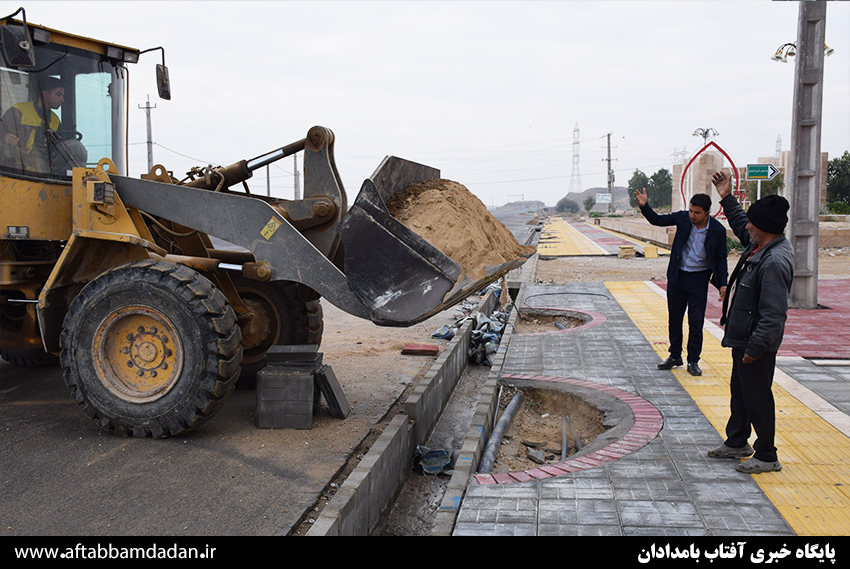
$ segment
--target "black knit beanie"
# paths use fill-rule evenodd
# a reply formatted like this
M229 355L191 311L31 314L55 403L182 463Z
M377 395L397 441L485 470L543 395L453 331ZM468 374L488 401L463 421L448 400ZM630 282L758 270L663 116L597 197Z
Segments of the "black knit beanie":
M747 211L747 216L750 222L757 228L767 233L775 234L779 234L783 233L788 220L787 215L790 206L788 202L785 198L778 195L769 195L757 201L751 205Z

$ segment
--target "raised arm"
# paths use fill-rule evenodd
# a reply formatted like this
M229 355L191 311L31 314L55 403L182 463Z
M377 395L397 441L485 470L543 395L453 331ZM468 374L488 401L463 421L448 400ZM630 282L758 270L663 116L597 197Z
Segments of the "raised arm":
M748 220L745 212L738 202L732 194L731 181L731 176L716 171L712 177L712 181L721 199L720 203L729 223L730 227L741 242L746 248L750 243L750 237L746 227Z

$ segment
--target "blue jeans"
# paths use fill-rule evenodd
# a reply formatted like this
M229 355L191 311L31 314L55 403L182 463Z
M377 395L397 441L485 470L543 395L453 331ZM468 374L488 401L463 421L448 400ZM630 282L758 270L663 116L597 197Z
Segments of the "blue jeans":
M708 288L711 271L689 272L679 270L676 284L668 283L667 291L669 351L672 356L681 357L683 349L683 326L684 316L687 309L689 329L687 347L687 362L699 362L703 343L703 329L707 300Z

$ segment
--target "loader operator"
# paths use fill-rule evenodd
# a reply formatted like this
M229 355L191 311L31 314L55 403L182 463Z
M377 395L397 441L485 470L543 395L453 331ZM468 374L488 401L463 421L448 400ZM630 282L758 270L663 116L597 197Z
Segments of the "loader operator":
M53 134L60 128L60 119L53 111L63 104L65 90L60 81L52 76L39 79L40 95L37 100L13 105L4 115L0 125L0 139L4 144L2 157L4 164L27 171L50 172L47 138L52 130ZM49 109L49 125L45 119L45 108Z

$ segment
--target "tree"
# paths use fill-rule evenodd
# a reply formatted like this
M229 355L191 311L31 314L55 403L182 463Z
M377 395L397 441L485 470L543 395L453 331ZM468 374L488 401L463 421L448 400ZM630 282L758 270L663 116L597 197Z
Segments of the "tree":
M651 177L647 177L641 170L636 170L628 184L629 190L629 199L632 207L637 207L637 203L634 197L635 191L640 191L646 187L648 202L653 208L662 208L672 205L672 178L670 172L663 168L654 173Z
M658 207L666 207L672 205L672 177L669 171L663 168L654 173L650 178L650 183L647 192L651 203Z
M850 203L850 152L845 150L842 156L833 159L828 162L827 185L827 202L841 202Z
M578 212L580 208L578 203L571 199L565 197L560 200L556 203L556 208L559 213L563 212L567 212L574 213Z
M590 212L594 206L596 202L595 197L593 196L588 196L584 201L584 205L586 212Z
M629 199L631 207L635 208L637 207L637 203L635 199L635 192L647 187L649 183L649 179L641 170L636 170L628 183L629 193Z

